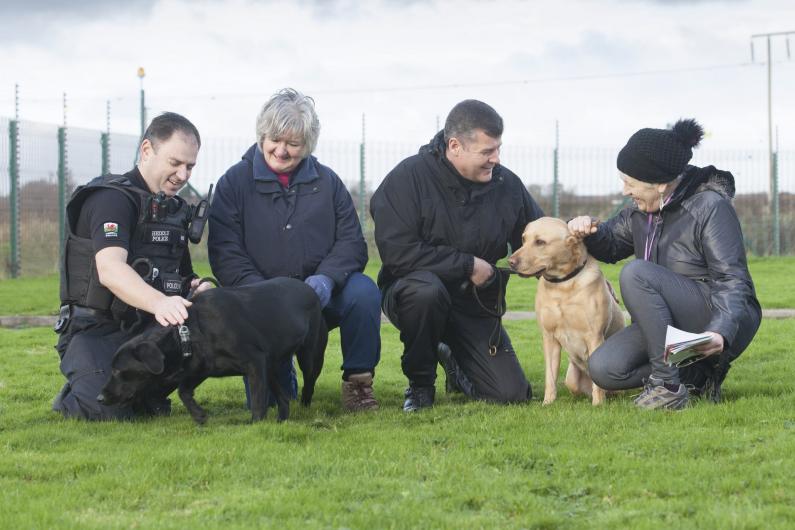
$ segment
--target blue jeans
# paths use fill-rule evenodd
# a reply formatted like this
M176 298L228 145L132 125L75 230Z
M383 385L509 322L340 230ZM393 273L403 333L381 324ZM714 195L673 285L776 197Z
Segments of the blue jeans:
M354 271L349 277L344 287L333 295L330 302L323 311L324 318L329 329L340 328L341 347L343 359L341 369L352 373L373 372L380 359L381 343L380 334L381 312L381 294L375 283L368 276ZM277 376L282 387L288 390L291 399L297 399L297 379L292 356L282 366ZM247 381L244 376L247 408L250 406L250 395ZM268 399L268 406L276 405L275 396L271 393Z

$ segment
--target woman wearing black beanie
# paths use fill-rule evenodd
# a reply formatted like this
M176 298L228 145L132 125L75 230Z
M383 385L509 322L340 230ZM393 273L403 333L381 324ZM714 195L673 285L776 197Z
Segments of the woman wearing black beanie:
M608 338L590 357L589 370L594 383L608 391L644 387L635 401L636 406L647 409L681 409L688 404L689 394L708 395L716 403L720 398L720 386L732 362L747 348L761 323L761 310L747 265L741 227L731 201L735 192L733 175L712 166L701 168L689 165L693 150L703 137L703 128L694 120L679 120L671 129L642 129L633 134L616 159L624 183L623 194L635 202L604 223L583 215L569 221L570 231L583 238L590 253L598 260L613 263L634 255L635 259L622 268L620 279L622 297L633 324ZM710 333L711 340L697 348L704 358L686 367L670 366L665 357L665 337L668 324L692 333Z

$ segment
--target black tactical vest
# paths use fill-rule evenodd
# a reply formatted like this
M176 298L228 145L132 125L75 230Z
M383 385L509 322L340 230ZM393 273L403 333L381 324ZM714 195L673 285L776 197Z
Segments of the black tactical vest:
M96 190L109 188L119 190L133 202L138 213L137 222L131 236L127 262L154 288L166 294L186 294L188 281L180 275L179 269L188 246L187 233L191 219L191 206L178 196L166 197L155 195L132 184L126 177L118 175L107 175L96 178L75 190L66 208L66 236L61 269L60 299L62 305L75 304L105 311L112 310L113 316L118 319L125 318L130 308L99 283L91 238L78 237L75 233L80 212L87 197Z

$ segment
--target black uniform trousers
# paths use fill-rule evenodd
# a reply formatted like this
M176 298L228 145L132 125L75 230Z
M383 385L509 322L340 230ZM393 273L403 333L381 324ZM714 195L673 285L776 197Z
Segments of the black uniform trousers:
M60 368L68 382L53 403L53 410L61 413L64 417L94 420L128 419L138 415L166 414L170 412L170 402L165 395L150 396L138 403L130 405L120 405L106 406L97 401L97 397L110 377L112 359L118 347L132 337L135 332L123 331L118 321L99 316L81 315L72 315L61 333L56 348L61 359Z
M472 384L474 398L503 403L528 401L531 396L531 387L524 374L506 331L500 326L500 340L499 347L493 356L490 352L490 341L498 323L497 317L473 315L456 306L443 282L433 273L426 271L416 271L397 280L384 289L382 307L389 319L400 331L400 337L403 344L402 369L412 387L434 386L436 376L438 343L443 342L450 347L453 357Z

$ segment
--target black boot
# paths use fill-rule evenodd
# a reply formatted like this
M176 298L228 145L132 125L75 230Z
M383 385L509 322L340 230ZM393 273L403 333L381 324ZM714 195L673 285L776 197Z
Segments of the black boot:
M432 407L434 402L435 392L435 386L409 386L405 392L405 401L403 407L403 412L413 412L425 408Z
M731 366L729 362L721 359L715 368L712 374L707 380L705 387L705 396L714 403L720 403L722 397L721 386L726 377Z
M474 388L471 382L461 369L452 354L451 350L447 344L440 342L437 348L437 354L438 360L445 372L445 389L446 393L462 393L470 397L474 398Z

